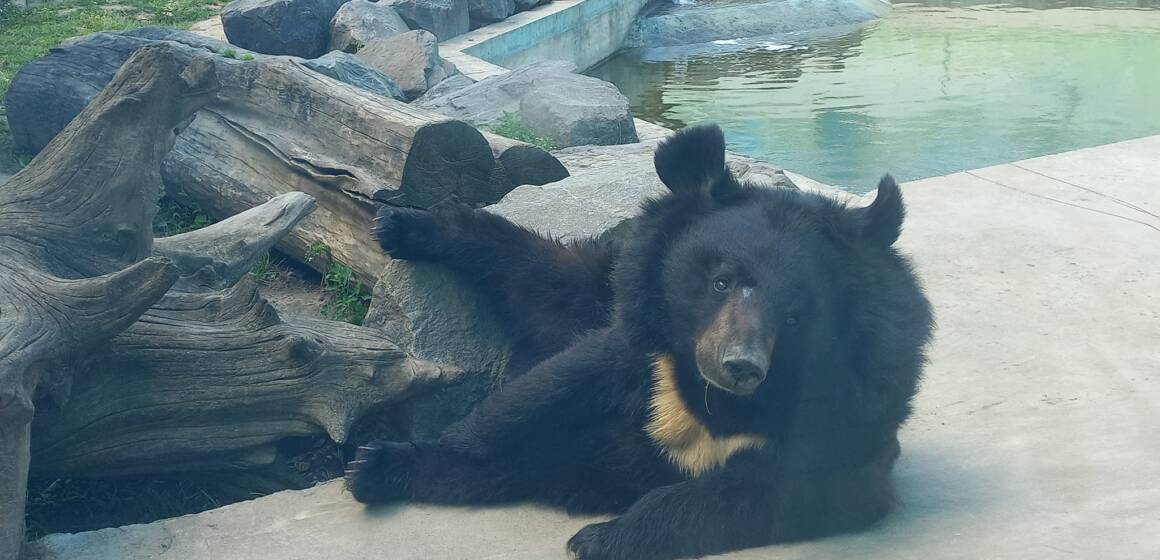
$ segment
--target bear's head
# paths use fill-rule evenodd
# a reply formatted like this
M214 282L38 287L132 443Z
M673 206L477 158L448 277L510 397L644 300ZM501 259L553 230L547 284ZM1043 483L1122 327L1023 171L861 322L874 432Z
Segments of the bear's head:
M889 175L881 179L875 201L866 207L849 207L828 197L792 189L741 184L726 170L724 137L717 126L700 126L681 131L660 145L655 156L656 172L672 193L648 202L614 273L615 319L643 351L672 356L679 390L699 405L698 415L712 416L711 401L721 402L741 424L750 424L747 415L770 413L771 407L787 414L801 402L803 391L825 391L828 383L860 383L878 375L887 384L897 383L899 373L882 371L904 365L905 405L913 392L930 323L929 310L906 261L891 247L900 234L904 213L900 189ZM863 389L872 392L877 381L869 381Z

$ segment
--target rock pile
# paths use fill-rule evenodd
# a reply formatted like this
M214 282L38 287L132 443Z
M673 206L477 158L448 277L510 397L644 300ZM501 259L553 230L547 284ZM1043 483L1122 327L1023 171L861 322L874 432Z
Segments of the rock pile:
M554 146L603 145L632 143L638 140L628 100L611 84L598 79L574 73L575 66L569 62L549 61L524 66L504 75L495 76L441 95L428 95L416 102L419 106L481 126L495 125L505 119L515 119L533 135L550 140Z

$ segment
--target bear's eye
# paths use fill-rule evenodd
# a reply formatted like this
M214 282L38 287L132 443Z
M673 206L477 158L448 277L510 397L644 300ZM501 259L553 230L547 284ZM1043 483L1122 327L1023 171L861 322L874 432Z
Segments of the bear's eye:
M723 275L715 278L713 284L714 290L718 292L728 292L733 286L733 280L728 276Z

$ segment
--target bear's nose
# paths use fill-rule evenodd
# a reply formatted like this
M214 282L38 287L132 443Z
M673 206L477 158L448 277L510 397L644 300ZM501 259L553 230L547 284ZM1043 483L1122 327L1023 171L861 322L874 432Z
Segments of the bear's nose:
M723 360L723 366L727 374L733 381L735 385L738 389L751 390L763 381L766 375L766 369L759 364L757 360L747 357L735 357Z

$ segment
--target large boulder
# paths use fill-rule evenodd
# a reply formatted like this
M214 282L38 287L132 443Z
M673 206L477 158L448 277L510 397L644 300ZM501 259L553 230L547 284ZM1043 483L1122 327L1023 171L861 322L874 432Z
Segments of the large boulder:
M427 100L448 95L454 92L474 84L475 80L462 73L458 73L444 79L434 86L428 89L426 93L413 101L414 104L422 106Z
M328 52L330 40L330 24L339 8L347 0L235 0L225 6L221 14L224 32L230 43L260 53L314 58Z
M372 39L360 50L357 56L389 77L402 88L408 99L415 99L446 78L459 72L453 64L438 56L438 42L434 34L424 30L414 30L382 39Z
M470 29L470 18L468 6L468 0L379 0L394 9L412 29L424 29L434 34L440 40L446 40L466 32Z
M112 78L125 60L139 48L162 40L209 52L224 53L232 49L237 57L253 54L222 42L184 31L150 27L119 33L97 33L73 38L52 49L49 55L28 62L12 79L5 103L9 124L17 150L26 153L37 153L78 114Z
M380 1L360 0L351 0L342 6L331 20L330 49L354 53L372 39L385 38L411 30L407 24L389 4Z
M372 291L372 305L362 325L380 329L404 351L422 359L439 360L462 367L464 373L461 384L409 400L409 436L413 439L430 439L436 437L447 425L464 416L500 381L509 364L510 346L503 334L503 326L494 312L464 280L440 265L420 262L391 261L382 272Z
M405 102L407 98L403 91L389 76L370 66L361 59L354 55L339 51L333 51L316 59L306 61L304 65L311 69L341 81L381 95Z
M790 33L864 23L879 17L890 10L889 3L878 0L766 0L757 2L741 3L731 2L687 5L668 10L659 10L643 16L636 21L624 46L635 47L659 47L705 43L712 41Z
M611 83L574 73L575 65L562 61L546 61L523 66L505 74L485 79L442 96L425 97L417 103L425 108L482 126L496 124L510 114L533 135L551 140L558 147L591 144L621 144L637 142L635 127L627 99Z
M562 61L544 61L523 66L504 74L487 78L469 86L452 91L440 96L428 96L416 102L419 106L481 126L495 123L501 120L506 113L518 113L520 101L531 89L536 79L550 75L572 73L576 68L573 63Z
M604 145L634 143L638 141L633 118L628 101L612 84L595 78L573 74L564 74L545 77L536 81L531 91L521 99L519 113L521 121L534 136L550 139L555 146Z
M560 181L541 186L526 185L514 189L498 202L484 209L540 233L567 240L605 234L639 213L641 203L651 197L659 196L668 191L655 174L652 162L652 146L636 144L617 148L626 148L625 157L618 159L611 155L608 159L617 163L578 172L572 170L572 175Z
M516 5L515 0L468 0L468 6L470 25L472 29L480 27L503 20L516 12Z

